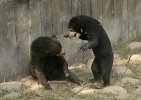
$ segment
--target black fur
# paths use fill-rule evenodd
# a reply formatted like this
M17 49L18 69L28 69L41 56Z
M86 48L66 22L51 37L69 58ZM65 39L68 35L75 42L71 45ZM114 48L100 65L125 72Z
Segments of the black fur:
M61 51L62 51L62 46L55 36L51 37L40 37L34 40L31 45L31 58L29 66L29 70L32 76L40 82L46 89L51 90L51 88L48 83L48 80L55 80L61 78L68 78L74 82L78 84L80 84L80 82L78 78L68 69L68 64L63 55L64 54L60 55ZM58 55L59 53L59 56L56 55Z
M92 49L95 56L95 58L91 67L95 81L100 80L102 76L102 78L104 82L104 86L106 86L110 84L110 75L113 63L113 53L110 41L104 29L100 23L100 22L95 19L84 15L79 15L81 16L76 16L71 18L69 22L68 29L72 29L73 31L81 34L79 38L83 40L88 40L88 42L79 48L85 51L89 49ZM69 37L70 32L69 34L66 34L65 37Z

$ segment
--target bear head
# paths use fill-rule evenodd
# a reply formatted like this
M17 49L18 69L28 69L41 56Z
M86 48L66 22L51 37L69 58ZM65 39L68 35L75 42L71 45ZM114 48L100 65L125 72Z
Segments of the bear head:
M46 50L46 54L50 55L51 56L61 56L65 55L65 52L61 44L57 39L56 35L52 35L50 39L50 44L48 45L52 46Z
M85 25L81 16L74 16L76 17L72 17L69 22L68 26L68 30L69 32L63 36L67 38L69 37L70 38L75 37L79 38L83 33L83 29L85 26Z
M43 36L36 39L32 42L31 47L31 53L37 53L41 55L48 56L61 56L65 55L65 52L63 48L62 47L61 43L58 41L56 36L54 35L53 35L50 37Z

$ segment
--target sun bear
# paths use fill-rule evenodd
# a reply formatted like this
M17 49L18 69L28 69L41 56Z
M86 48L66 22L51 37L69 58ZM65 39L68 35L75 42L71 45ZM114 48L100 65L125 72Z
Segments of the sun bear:
M100 23L100 22L95 19L88 16L83 15L79 15L79 16L72 17L69 22L68 27L69 33L64 35L64 37L68 38L76 37L83 40L88 40L88 42L84 44L79 48L83 50L83 51L87 51L88 49L92 49L95 56L95 58L93 62L91 67L94 78L94 81L97 81L103 79L103 86L107 86L110 85L110 76L113 63L113 53L111 43L104 29Z
M57 39L56 36L53 35L52 37L40 37L34 40L31 45L30 50L31 57L29 65L29 70L33 78L38 80L47 90L52 90L52 89L48 83L48 80L55 80L61 78L67 78L76 83L80 85L82 81L80 81L78 77L68 69L68 64L64 57L65 52L64 51L61 44L60 43Z

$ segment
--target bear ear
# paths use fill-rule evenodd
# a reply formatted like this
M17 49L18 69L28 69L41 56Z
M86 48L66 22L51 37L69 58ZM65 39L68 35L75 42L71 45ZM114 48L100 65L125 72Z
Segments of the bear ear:
M58 40L57 39L57 38L55 34L52 34L51 38Z

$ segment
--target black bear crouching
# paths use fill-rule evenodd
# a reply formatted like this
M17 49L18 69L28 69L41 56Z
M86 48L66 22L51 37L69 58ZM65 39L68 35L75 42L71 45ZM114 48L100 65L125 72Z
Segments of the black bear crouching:
M64 50L62 49L62 45L60 43L57 39L56 36L51 36L53 37L40 37L36 39L32 42L30 50L31 52L31 57L29 65L29 70L33 78L38 80L46 89L51 90L53 90L52 89L48 83L48 80L55 80L61 78L67 78L76 83L77 84L81 84L82 81L79 80L77 76L68 69L68 64L63 55L65 54Z
M76 37L83 40L88 40L88 42L80 47L83 51L85 51L89 49L92 49L95 56L95 58L92 64L91 68L93 73L94 79L96 81L101 79L101 76L104 82L104 86L108 86L110 83L110 75L113 63L113 53L110 41L104 29L100 23L100 22L95 19L84 15L79 15L81 16L77 16L73 17L70 19L68 27L69 33L64 35L65 38L70 37L68 38Z

